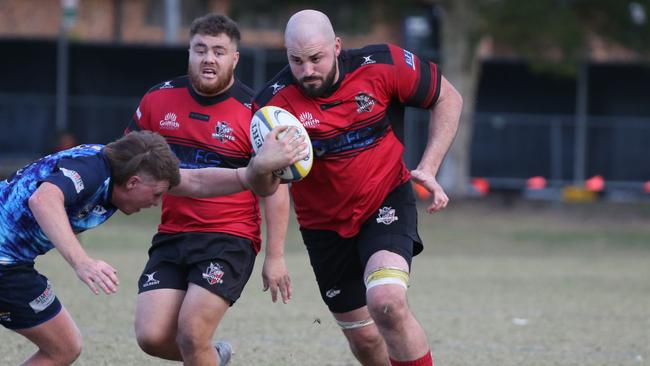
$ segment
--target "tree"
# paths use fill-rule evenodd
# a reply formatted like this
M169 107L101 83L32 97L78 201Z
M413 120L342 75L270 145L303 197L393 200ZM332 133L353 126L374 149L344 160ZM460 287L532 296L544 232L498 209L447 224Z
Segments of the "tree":
M641 56L647 56L650 52L647 46L650 42L650 22L648 18L650 10L650 0L434 0L427 3L442 8L442 54L446 77L459 89L465 100L458 136L447 157L447 162L442 172L453 185L447 189L454 195L464 195L469 178L470 150L473 116L478 82L480 74L479 45L488 40L529 61L538 68L553 72L576 73L580 65L590 58L593 39L601 39L609 44L628 48Z

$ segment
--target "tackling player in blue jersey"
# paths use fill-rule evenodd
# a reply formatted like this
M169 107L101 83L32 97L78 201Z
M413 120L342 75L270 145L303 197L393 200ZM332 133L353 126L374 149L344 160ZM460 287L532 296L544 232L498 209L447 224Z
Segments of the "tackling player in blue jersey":
M245 168L231 169L211 168L179 171L179 161L161 136L150 132L133 132L118 140L107 145L83 145L47 156L22 168L6 180L0 182L0 324L24 336L38 346L38 350L23 365L67 365L72 363L81 352L81 335L70 315L58 300L48 279L34 269L34 259L55 247L75 271L77 276L97 295L101 291L107 294L115 293L119 283L116 270L109 263L89 257L75 235L102 224L118 210L128 215L159 204L162 195L170 189L172 194L202 197L229 194L251 188L260 195L268 195L274 192L280 181L271 174L274 170L286 167L303 158L304 142L300 139L291 140L294 134L288 133L281 139L277 137L286 127L273 130L261 152Z

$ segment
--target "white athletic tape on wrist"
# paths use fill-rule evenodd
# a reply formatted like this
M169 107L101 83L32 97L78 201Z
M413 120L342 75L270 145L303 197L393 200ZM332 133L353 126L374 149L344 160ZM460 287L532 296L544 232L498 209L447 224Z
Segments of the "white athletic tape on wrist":
M365 282L366 287L367 291L373 287L381 285L390 284L396 284L401 286L407 289L409 280L409 273L400 268L396 267L382 267L372 272L366 277Z
M369 325L373 324L375 322L370 318L367 319L359 321L354 321L348 322L336 320L339 326L343 329L355 329L363 327Z

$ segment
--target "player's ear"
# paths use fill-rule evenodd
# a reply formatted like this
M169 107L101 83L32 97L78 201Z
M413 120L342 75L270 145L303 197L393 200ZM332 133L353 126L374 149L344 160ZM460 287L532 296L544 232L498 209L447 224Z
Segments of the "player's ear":
M335 55L337 58L340 54L342 47L342 42L340 37L335 37Z
M233 70L235 69L238 63L239 57L240 55L238 51L235 51L233 55Z
M135 176L131 176L126 180L125 184L125 188L128 190L130 190L134 188L141 180L137 175L133 175Z

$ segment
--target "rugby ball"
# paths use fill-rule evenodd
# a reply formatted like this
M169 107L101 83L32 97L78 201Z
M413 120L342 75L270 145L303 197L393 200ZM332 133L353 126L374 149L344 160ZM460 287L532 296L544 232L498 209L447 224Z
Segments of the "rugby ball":
M308 174L311 169L313 161L313 152L311 142L306 130L302 124L293 114L282 108L274 106L265 106L255 112L251 121L250 130L250 136L254 151L257 154L269 133L274 127L284 125L295 127L298 135L304 135L309 150L306 158L293 164L283 169L277 170L273 174L281 179L285 182L297 181L302 179ZM285 132L278 136L282 138Z

